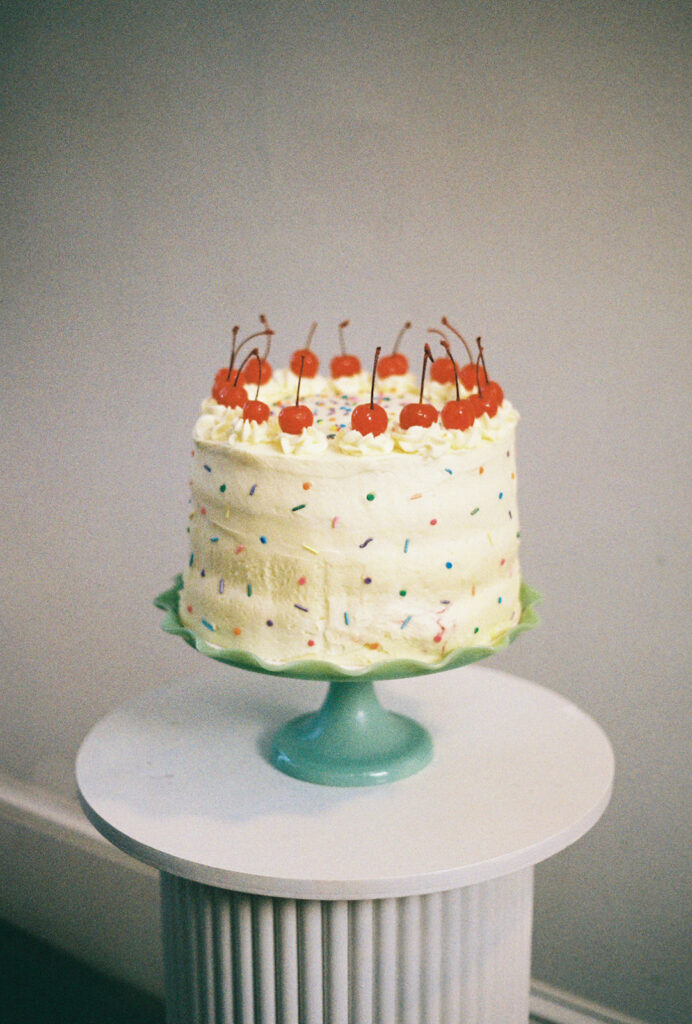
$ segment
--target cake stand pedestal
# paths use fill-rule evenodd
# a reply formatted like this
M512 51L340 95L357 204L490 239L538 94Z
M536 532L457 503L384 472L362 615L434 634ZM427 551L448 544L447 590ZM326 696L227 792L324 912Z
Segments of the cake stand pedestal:
M571 703L542 687L498 671L472 665L435 676L379 683L389 708L420 721L433 738L434 755L427 767L405 780L374 787L331 787L298 780L272 767L272 737L283 722L324 698L324 685L227 669L230 679L209 672L150 693L104 718L86 737L77 759L77 779L85 811L98 830L117 847L160 870L168 1021L174 1024L525 1024L528 1018L533 866L583 836L607 806L613 779L613 752L600 727Z

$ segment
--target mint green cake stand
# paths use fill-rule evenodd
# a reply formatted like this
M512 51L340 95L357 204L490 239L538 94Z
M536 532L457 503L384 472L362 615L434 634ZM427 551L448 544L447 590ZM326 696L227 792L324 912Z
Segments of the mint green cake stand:
M217 647L184 626L179 616L179 595L183 580L179 574L171 588L158 596L153 603L165 612L162 629L181 637L192 647L210 658L251 671L300 679L311 679L330 682L321 708L288 721L273 736L270 759L277 769L296 778L318 784L347 787L376 785L405 778L424 768L432 758L433 744L428 731L413 719L387 710L379 702L374 685L377 680L424 675L459 667L485 658L505 648L522 632L534 626L538 622L535 607L541 597L524 582L520 592L522 611L518 624L504 634L493 646L459 648L434 665L410 659L398 659L360 669L349 669L326 661L304 660L278 665L264 661L253 653Z

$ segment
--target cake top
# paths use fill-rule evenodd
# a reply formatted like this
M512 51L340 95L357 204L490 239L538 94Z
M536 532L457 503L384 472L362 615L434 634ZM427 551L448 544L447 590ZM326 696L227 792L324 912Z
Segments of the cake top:
M317 324L312 325L305 346L292 352L288 367L275 370L268 359L273 333L264 316L260 316L262 328L238 342L239 327L234 327L229 365L218 370L209 397L204 400L194 433L197 442L257 446L279 452L306 455L332 452L350 455L387 454L394 451L432 455L474 447L498 439L516 424L518 417L499 384L488 376L481 338L476 338L477 354L474 360L470 346L444 316L441 321L446 331L436 327L427 329L443 350L436 359L427 339L423 345L420 380L410 371L408 358L398 350L402 337L411 326L408 321L397 336L391 352L381 356L381 346L375 349L371 372L365 372L358 357L347 352L343 333L349 321L339 323L340 352L330 360L330 377L320 374L320 362L311 345ZM469 361L462 365L455 360L447 332L451 332L464 346ZM255 347L242 357L242 350L259 336L265 338L263 354Z

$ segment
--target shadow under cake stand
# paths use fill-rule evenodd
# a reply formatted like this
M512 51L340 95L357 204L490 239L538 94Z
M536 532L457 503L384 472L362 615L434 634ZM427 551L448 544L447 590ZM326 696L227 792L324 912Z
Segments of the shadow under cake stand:
M86 815L116 847L160 870L168 1023L173 1024L416 1024L525 1024L528 1016L534 865L576 841L597 821L609 801L614 761L607 738L590 718L558 694L510 675L473 664L426 677L378 683L387 707L421 725L433 741L433 757L423 770L389 786L314 786L275 769L271 761L272 737L290 720L320 699L315 681L273 677L233 667L224 679L209 666L197 676L154 690L105 717L87 736L77 758L77 780Z

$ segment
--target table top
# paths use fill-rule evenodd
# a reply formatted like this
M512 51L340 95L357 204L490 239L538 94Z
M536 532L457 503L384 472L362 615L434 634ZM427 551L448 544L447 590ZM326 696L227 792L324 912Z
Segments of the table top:
M87 735L77 758L77 780L85 812L97 829L118 848L163 871L226 889L299 899L367 899L428 893L478 883L538 863L577 840L600 818L610 798L614 772L613 750L599 726L572 703L544 687L496 670L471 665L434 676L377 683L376 690L384 707L413 717L431 731L434 744L433 762L415 776L386 785L362 788L326 787L296 780L276 770L268 761L271 736L287 719L320 706L327 684L268 677L229 667L226 679L204 667L197 675L149 692L108 715Z

